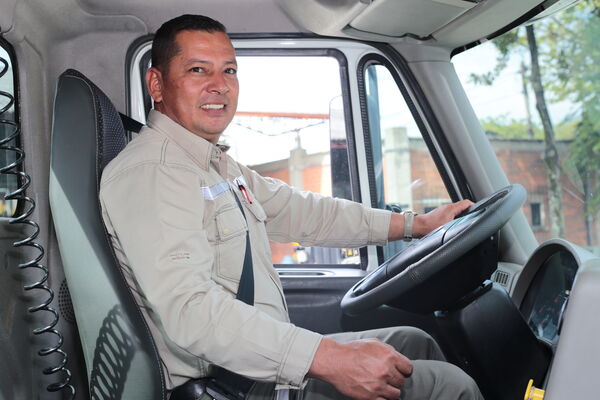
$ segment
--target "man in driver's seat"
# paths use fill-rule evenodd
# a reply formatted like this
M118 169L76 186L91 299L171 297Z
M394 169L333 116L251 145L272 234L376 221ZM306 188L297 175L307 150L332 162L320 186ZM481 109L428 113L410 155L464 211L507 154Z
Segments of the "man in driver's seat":
M475 382L460 369L446 362L436 342L427 334L414 328L400 327L325 336L290 324L280 280L271 260L269 241L298 242L305 246L360 247L425 234L452 219L473 203L463 200L416 217L369 208L357 203L299 191L275 179L265 178L233 160L217 141L234 116L238 98L236 54L223 25L207 17L187 15L166 22L157 32L152 46L152 66L146 74L146 84L155 104L145 128L103 172L100 195L104 219L119 260L150 327L162 360L168 389L173 390L192 379L211 375L216 365L256 381L245 397L253 399L280 398L288 393L291 398L320 399L482 399ZM251 257L253 302L236 299L246 256Z

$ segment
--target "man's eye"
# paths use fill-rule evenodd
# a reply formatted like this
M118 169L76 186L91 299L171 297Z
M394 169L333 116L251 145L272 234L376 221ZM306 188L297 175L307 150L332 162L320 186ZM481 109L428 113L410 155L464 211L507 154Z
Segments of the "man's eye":
M225 69L225 71L226 74L230 74L234 75L237 74L237 69L233 68L229 68Z
M191 72L202 72L205 70L201 67L193 67L188 70Z

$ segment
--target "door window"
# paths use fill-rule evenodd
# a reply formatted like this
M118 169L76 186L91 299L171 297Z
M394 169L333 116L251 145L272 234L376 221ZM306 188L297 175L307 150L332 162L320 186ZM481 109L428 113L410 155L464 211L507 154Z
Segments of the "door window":
M363 72L365 100L368 120L368 132L372 157L372 173L374 181L375 206L382 209L388 209L394 211L411 210L418 214L426 213L444 204L451 203L451 199L427 147L422 135L392 74L386 66L375 62L366 64ZM390 242L383 250L383 257L386 260L408 245L402 241Z

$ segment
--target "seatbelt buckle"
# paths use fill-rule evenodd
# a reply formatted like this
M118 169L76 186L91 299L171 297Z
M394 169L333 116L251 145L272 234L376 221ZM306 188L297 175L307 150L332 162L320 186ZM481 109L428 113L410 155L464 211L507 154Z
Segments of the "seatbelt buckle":
M219 382L216 378L202 378L191 380L171 392L170 400L195 400L203 398L207 395L214 400L244 400L247 393L242 389L237 389L223 382Z
M221 382L219 382L215 379L210 379L206 386L206 392L215 400L244 400L246 395L247 394Z

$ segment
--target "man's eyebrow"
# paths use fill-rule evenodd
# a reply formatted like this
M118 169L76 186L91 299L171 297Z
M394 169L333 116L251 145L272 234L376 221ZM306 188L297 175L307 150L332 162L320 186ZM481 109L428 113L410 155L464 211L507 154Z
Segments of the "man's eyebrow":
M191 59L185 62L186 66L188 64L198 63L203 64L213 64L213 62L207 60L199 59Z
M198 63L203 64L214 65L214 62L208 60L198 59L190 59L185 63L186 65L191 64ZM236 60L228 60L224 62L224 65L229 65L231 64L237 66L237 64Z

